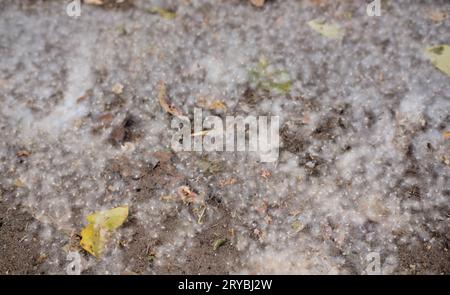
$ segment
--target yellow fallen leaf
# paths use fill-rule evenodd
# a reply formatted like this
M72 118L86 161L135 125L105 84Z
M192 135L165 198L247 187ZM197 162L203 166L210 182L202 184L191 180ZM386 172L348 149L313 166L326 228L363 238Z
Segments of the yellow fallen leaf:
M225 104L221 101L220 100L216 100L209 105L209 109L216 110L226 110L227 108Z
M128 206L123 206L112 209L93 213L86 217L88 224L80 233L81 237L80 246L95 257L100 257L112 232L123 224L128 215Z
M319 20L312 20L307 23L313 30L314 30L324 36L331 39L338 39L344 36L344 31L337 25L331 25Z
M437 68L449 76L450 76L450 45L439 45L431 47L430 47L425 50L425 55L430 59L432 64Z
M86 219L89 223L100 226L108 230L112 231L121 226L126 219L128 215L128 206L123 206L115 208L109 210L98 212L93 213L87 216Z
M450 139L450 131L446 131L442 133L444 134L443 135L444 139L447 139L445 140Z

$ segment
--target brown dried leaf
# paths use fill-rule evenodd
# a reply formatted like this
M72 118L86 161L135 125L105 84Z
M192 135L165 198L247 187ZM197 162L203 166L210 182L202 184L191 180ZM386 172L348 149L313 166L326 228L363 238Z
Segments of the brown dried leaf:
M20 188L25 186L25 184L23 180L19 178L18 178L14 180L14 186Z
M251 3L252 4L257 7L262 7L264 4L265 0L249 0Z
M17 152L16 155L18 157L29 157L31 153L29 151L25 150L21 150Z
M177 190L177 192L178 196L182 199L184 203L191 203L195 202L197 195L197 194L192 191L188 186L180 186Z
M257 208L257 211L262 215L266 215L267 213L268 205L268 201L266 200L264 200L260 207Z
M234 178L230 178L228 179L223 179L219 181L219 187L223 188L224 187L228 185L231 185L236 183L238 181Z
M261 172L261 174L260 174L262 178L266 179L266 180L271 177L271 172L265 169L262 169Z
M431 20L435 22L441 22L445 20L448 16L449 15L445 12L437 10L435 10L427 12L426 16Z
M158 99L161 106L166 112L178 117L179 117L183 116L182 112L174 105L173 104L169 104L167 100L167 93L166 86L164 82L165 81L160 81L159 84L158 89L159 87L158 94Z
M171 158L172 158L172 154L171 152L163 151L157 151L153 153L153 155L158 161L163 162L170 162Z

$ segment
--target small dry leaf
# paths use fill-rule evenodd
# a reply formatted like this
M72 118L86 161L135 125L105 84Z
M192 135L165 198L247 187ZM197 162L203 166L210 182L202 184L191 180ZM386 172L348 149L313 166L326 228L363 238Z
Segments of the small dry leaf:
M148 12L153 14L157 14L161 17L168 20L173 19L176 17L176 12L158 7L155 7L147 10Z
M197 195L197 194L192 191L191 190L188 186L180 186L177 191L178 196L182 199L184 203L191 203L195 202Z
M179 117L183 116L182 112L175 106L173 104L169 104L167 100L167 95L166 86L163 80L159 82L158 99L161 106L166 112L171 114L177 117Z
M443 131L443 136L445 140L449 139L450 137L450 131L445 131L444 133Z
M443 156L442 159L444 164L448 165L449 167L450 165L450 160L447 156Z
M153 153L153 156L159 161L165 163L170 161L172 157L172 153L167 151L157 151Z
M261 174L260 174L262 178L266 179L266 180L271 177L271 175L270 171L269 171L265 169L264 168L261 172Z
M15 179L14 184L14 186L20 188L25 186L24 180L23 182L20 178L16 178L18 179Z
M29 157L31 153L29 151L25 150L21 150L17 152L16 155L18 157Z
M302 213L302 210L294 210L290 212L289 211L289 215L294 216L294 217Z
M430 47L425 50L425 55L430 59L432 64L437 68L447 75L450 76L450 45L439 45L431 47Z
M112 88L112 92L116 94L122 94L124 86L121 84L119 83L115 83L117 84L114 84Z
M216 110L226 110L227 108L225 104L222 101L216 100L209 105L209 109Z
M251 4L257 7L262 7L264 4L265 0L248 0L252 3Z
M305 226L301 221L298 220L294 221L291 225L292 229L296 232L299 232L304 229Z
M214 100L214 101L210 103L208 102L206 97L200 96L197 100L197 105L202 108L210 110L222 110L226 111L227 110L227 106L220 100Z
M227 238L221 238L217 239L213 242L212 247L213 245L213 250L215 251L220 247L226 244L227 240L228 242Z
M314 31L315 31L328 38L333 39L339 39L343 37L344 33L340 26L336 25L331 25L319 20L312 20L307 23Z
M256 237L261 243L264 239L264 233L260 230L256 228L253 230L253 234L255 238Z
M161 200L168 202L170 202L176 200L176 197L172 195L164 195L166 196L161 196L160 199Z
M84 0L84 3L92 5L102 5L104 4L103 1L104 0Z
M224 179L219 181L219 187L223 188L224 187L228 185L231 185L236 183L238 181L234 178L230 178L228 179Z
M257 211L262 215L266 215L268 207L268 201L266 200L264 200L260 207L257 208Z
M448 16L448 15L446 12L435 10L431 11L430 11L426 14L429 19L435 22L441 22L445 20Z

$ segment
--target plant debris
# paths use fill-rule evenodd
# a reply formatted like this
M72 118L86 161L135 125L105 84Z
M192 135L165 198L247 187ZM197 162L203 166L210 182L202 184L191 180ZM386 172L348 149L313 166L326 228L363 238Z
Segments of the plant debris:
M177 193L184 203L192 203L196 201L197 195L197 194L192 191L188 186L181 186L177 189Z
M121 94L122 94L124 86L122 85L123 84L118 83L114 84L112 88L112 92L118 95Z
M221 111L226 111L227 109L227 107L223 101L217 99L209 103L206 99L204 96L198 98L197 103L200 107L205 109L218 111L223 110Z
M104 4L103 1L104 0L84 0L84 3L87 4L93 5L97 5L99 6Z
M304 229L305 226L301 221L298 220L294 221L291 225L291 227L296 233L299 232Z
M201 130L203 131L196 132L191 134L191 137L201 136L205 136L209 131L210 133L210 130Z
M197 164L198 166L204 174L206 176L214 175L224 170L223 163L211 161L207 159L201 159L197 161Z
M344 32L339 25L334 25L328 24L324 21L315 19L317 20L312 20L307 23L313 30L330 39L339 39L343 37L344 36Z
M177 13L171 10L165 9L158 7L154 7L146 10L150 13L153 14L157 14L162 18L170 20L175 18Z
M209 107L209 109L216 110L226 110L227 108L225 104L222 101L216 100L214 101L213 101Z
M198 211L197 209L198 214L198 218L197 223L199 224L203 224L203 219L205 215L206 209L207 208L206 205L202 204L202 205Z
M97 258L100 257L112 232L122 225L128 217L128 206L123 206L104 211L95 212L87 216L88 225L82 229L80 234L81 238L80 244L82 248Z
M29 151L25 150L21 150L17 152L16 155L18 157L28 157L32 154Z
M266 91L272 91L279 92L285 94L289 92L291 87L292 83L287 72L283 70L270 70L270 68L267 60L263 55L259 60L257 68L249 72L249 76L251 84L254 84L256 89L260 89Z
M430 59L432 64L437 68L447 75L450 76L450 45L439 45L431 47L430 47L425 50L425 55Z
M251 4L257 7L262 7L264 5L265 1L266 0L249 0Z
M445 131L444 133L443 131L443 136L445 140L450 139L450 131Z
M171 114L177 117L179 117L183 116L182 112L174 105L173 104L169 104L167 100L167 94L166 85L164 81L160 81L158 87L158 99L161 106L166 112Z
M431 20L435 22L441 22L448 18L448 14L446 12L437 10L431 10L426 13L426 16Z
M237 182L236 178L235 178L231 177L233 178L224 179L220 180L219 183L219 187L223 188L224 187L226 186L235 184Z
M227 243L228 239L226 238L220 238L216 239L212 244L214 252L215 251L219 248Z
M270 171L266 169L262 169L260 174L262 178L266 180L270 178L271 177L271 173Z

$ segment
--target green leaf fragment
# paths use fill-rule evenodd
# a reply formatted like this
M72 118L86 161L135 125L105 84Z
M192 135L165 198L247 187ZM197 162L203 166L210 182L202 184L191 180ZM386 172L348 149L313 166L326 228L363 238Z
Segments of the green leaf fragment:
M291 87L292 82L290 81L285 81L287 82L279 83L275 83L273 82L271 83L271 87L276 89L280 91L281 92L285 93L289 92L289 91Z
M318 20L316 19L317 20L312 20L307 23L313 30L328 38L333 39L339 39L343 37L344 35L344 30L338 25L334 25L328 24L323 21Z
M173 19L176 17L176 13L172 11L165 9L157 7L156 7L146 10L150 13L153 14L157 14L161 17L165 19Z
M447 75L450 76L450 45L436 45L438 46L429 47L425 50L425 54L430 60L433 65Z
M304 227L304 224L298 220L294 221L291 225L292 229L296 232L297 232L301 231Z
M224 245L225 245L228 240L225 238L221 238L217 239L213 242L212 247L213 245L213 250L215 251L220 247Z
M269 64L267 60L264 56L261 56L256 69L251 69L248 73L250 83L254 84L258 88L267 91L277 91L283 93L283 94L289 92L292 84L288 72L284 70L278 70L272 71L268 70Z

